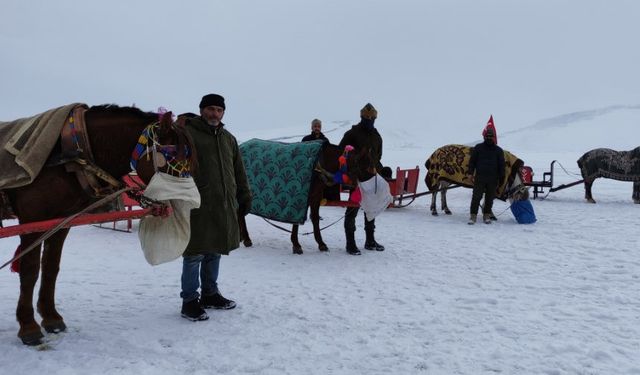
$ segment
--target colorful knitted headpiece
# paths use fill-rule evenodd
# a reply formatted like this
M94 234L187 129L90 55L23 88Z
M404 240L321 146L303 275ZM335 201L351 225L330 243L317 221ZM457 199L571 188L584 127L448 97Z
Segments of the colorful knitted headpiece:
M334 175L334 182L338 184L351 184L351 181L347 174L348 167L347 162L349 154L354 148L354 147L350 145L346 145L342 155L339 158L339 168Z

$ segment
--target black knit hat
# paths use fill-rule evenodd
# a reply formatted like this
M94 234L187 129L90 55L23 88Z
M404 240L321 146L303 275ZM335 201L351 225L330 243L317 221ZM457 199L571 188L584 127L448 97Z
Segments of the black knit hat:
M209 106L217 106L222 108L226 110L225 102L223 97L217 94L210 94L203 96L200 103L199 108L202 109Z

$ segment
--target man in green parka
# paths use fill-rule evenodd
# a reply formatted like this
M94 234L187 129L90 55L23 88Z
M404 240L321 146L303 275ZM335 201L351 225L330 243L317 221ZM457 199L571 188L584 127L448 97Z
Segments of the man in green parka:
M236 305L234 301L224 298L218 289L217 282L221 254L228 255L230 251L239 247L240 239L237 214L246 215L250 210L252 197L236 139L225 127L221 121L226 109L224 98L216 94L208 94L203 97L200 103L200 115L186 119L186 127L194 141L197 154L198 165L194 178L201 197L201 207L191 210L191 233L190 240L183 255L183 267L181 281L182 290L180 295L183 300L181 313L184 318L194 321L209 319L205 309L209 308L222 309L233 309ZM197 293L200 286L201 294Z

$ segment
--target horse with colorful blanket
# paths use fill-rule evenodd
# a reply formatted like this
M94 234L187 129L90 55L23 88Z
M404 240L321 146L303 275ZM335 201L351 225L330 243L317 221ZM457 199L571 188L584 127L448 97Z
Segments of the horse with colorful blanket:
M318 142L286 143L253 139L239 145L253 197L251 213L269 220L292 224L291 237L293 254L302 254L303 251L298 239L299 226L306 221L308 207L314 235L319 251L328 251L328 247L323 240L321 233L319 209L323 200L340 200L339 185L344 181L342 175L351 176L346 156L341 167L340 160L344 150L333 144ZM244 217L239 217L241 236L246 247L252 245Z
M173 126L170 112L162 114L142 111L136 108L107 105L89 107L83 104L77 103L51 110L33 117L0 124L0 165L3 171L0 181L0 188L7 196L12 209L21 224L29 223L70 216L104 200L119 196L124 187L120 178L129 173L131 155L142 133L149 125L159 122L156 132L159 138L154 137L149 147L155 149L159 142L175 144L177 150L192 149L191 153L177 151L177 160L195 160L190 140L183 129ZM25 345L40 345L44 336L41 327L48 333L57 333L66 330L66 325L55 304L55 290L63 246L69 230L63 227L44 240L43 250L40 242L41 232L20 235L19 264L20 292L16 315L20 327L18 336ZM34 319L33 293L41 270L41 282L36 308L42 319L41 325ZM158 163L163 159L163 151L159 149L155 156ZM146 184L153 173L143 174ZM181 163L188 170L190 163Z
M629 151L617 151L605 148L600 148L591 150L585 153L577 162L584 180L585 192L585 199L591 203L596 203L592 195L592 186L595 179L600 177L612 179L620 181L633 181L633 191L632 198L635 204L640 204L640 146Z
M437 193L441 191L441 209L448 215L452 214L447 205L446 194L447 189L453 184L473 189L473 184L468 175L469 163L472 147L463 145L451 144L436 149L426 161L425 166L428 170L425 180L428 189L432 194L431 204L430 208L432 215L437 216L436 201ZM526 187L523 183L519 172L523 165L523 161L504 149L505 167L505 180L497 189L496 197L504 201L511 197L519 199L525 196Z

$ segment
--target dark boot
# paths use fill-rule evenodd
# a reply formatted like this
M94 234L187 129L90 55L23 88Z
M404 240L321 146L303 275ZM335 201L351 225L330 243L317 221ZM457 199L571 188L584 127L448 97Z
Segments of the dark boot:
M232 309L236 307L236 303L232 300L227 299L218 292L212 295L203 295L200 301L200 306L205 309L211 308L216 309L222 309L226 310L228 309Z
M361 251L357 248L355 241L355 233L353 232L347 232L345 233L346 237L346 251L351 255L361 255Z
M206 312L201 308L199 300L197 298L187 302L183 302L181 312L182 317L192 321L199 321L206 320L209 318Z
M384 251L385 247L382 245L376 242L374 234L374 230L366 227L365 232L366 234L365 249L370 250L380 251Z

